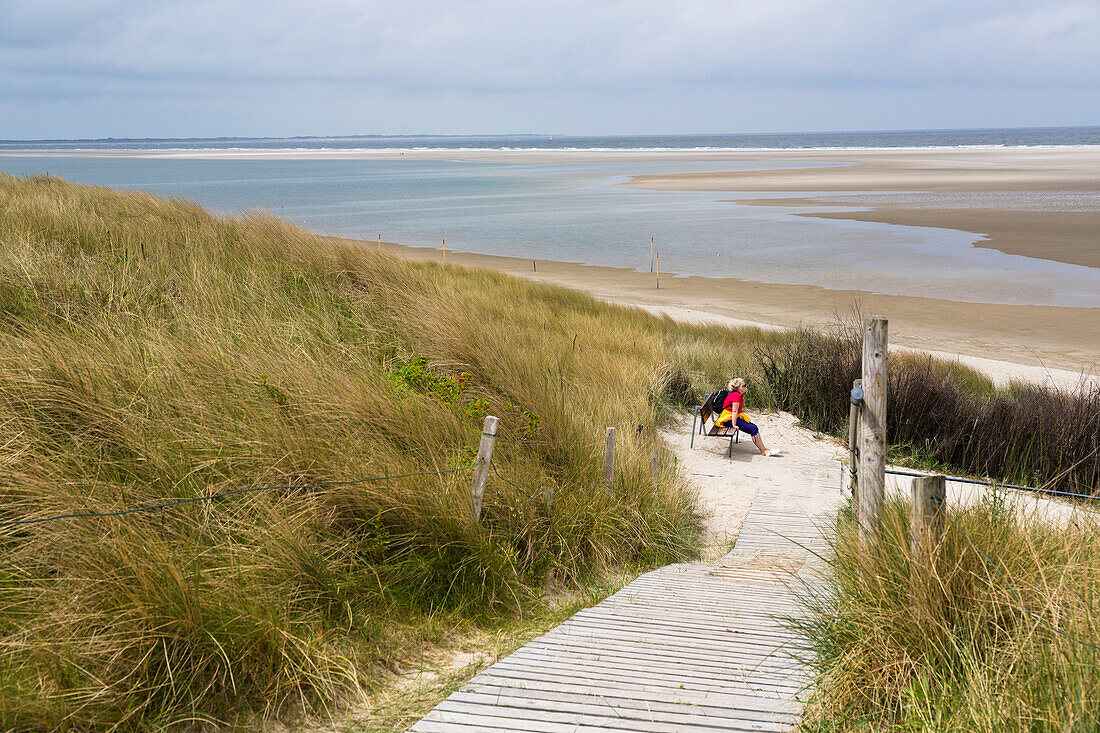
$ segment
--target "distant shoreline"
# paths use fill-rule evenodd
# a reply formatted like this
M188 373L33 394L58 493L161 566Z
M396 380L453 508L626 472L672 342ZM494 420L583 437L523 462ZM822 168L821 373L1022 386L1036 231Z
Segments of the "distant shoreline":
M945 201L974 193L1002 195L1010 204L1013 191L1043 191L1056 205L1067 192L1100 190L1100 147L1067 148L866 150L860 153L813 150L722 152L633 151L621 150L587 153L555 151L425 150L408 152L412 159L508 162L580 162L637 160L682 161L784 160L808 164L799 168L639 176L622 186L660 189L728 192L731 200L749 199L754 206L793 204L790 194L811 194L798 204L859 206L865 210L804 214L810 216L960 229L989 237L976 245L1014 254L1100 268L1100 211L1027 211L999 205L968 209L898 203L882 192L943 195ZM739 322L775 327L829 324L859 308L889 316L895 343L918 349L1022 365L1040 376L1047 367L1077 374L1100 374L1100 308L974 303L925 297L880 295L860 290L834 290L811 285L769 284L747 280L662 274L660 291L655 291L653 275L630 269L538 260L533 273L531 259L450 252L448 262L483 267L580 289L609 300L666 312L681 320ZM95 151L94 156L214 158L225 159L379 159L401 157L387 151L369 150L329 153L321 151L220 151ZM389 250L414 259L439 259L439 249L387 246ZM43 156L44 151L27 151L25 157L81 157L66 149ZM856 162L856 166L815 166L814 162ZM0 151L0 157L19 157L11 151ZM754 197L765 190L771 198ZM1063 386L1072 375L1061 374Z

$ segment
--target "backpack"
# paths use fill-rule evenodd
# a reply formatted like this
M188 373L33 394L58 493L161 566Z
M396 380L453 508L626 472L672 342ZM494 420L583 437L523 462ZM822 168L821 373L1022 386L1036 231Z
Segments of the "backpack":
M718 416L724 409L724 403L730 392L726 389L719 389L711 398L709 404L711 411Z

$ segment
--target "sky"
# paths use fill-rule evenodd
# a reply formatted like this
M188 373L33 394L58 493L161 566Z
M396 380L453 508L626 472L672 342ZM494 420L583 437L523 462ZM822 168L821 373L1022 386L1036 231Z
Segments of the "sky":
M1100 1L776 0L461 1L271 0L0 0L0 139L255 136L460 133L663 134L1100 125Z

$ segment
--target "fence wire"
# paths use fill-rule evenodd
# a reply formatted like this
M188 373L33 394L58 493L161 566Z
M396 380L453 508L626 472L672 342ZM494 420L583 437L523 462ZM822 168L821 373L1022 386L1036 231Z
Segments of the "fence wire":
M357 484L390 480L421 476L449 474L471 470L479 464L480 460L470 465L459 468L374 477L351 480L330 481L304 485L274 485L231 490L206 496L175 500L158 504L144 506L109 512L82 512L61 514L43 518L0 521L0 527L36 524L71 518L102 517L119 516L156 510L215 499L236 494L253 493L272 490L305 489Z
M1094 500L1100 500L1100 496L1061 491L1040 487L1036 487L1006 483L988 480L949 477L945 480L952 482L1001 488L1008 488L1033 492L1048 495ZM933 474L928 474L887 468L884 473L895 475L919 478L927 478Z
M1004 582L1009 591L1025 613L1039 625L1055 634L1089 648L1100 651L1100 645L1080 639L1074 635L1059 629L1050 624L1047 620L1029 610L1024 602L1022 597L1016 590L1008 576L1001 568L999 564L976 544L965 531L960 528L949 512L943 512L954 530L960 534L967 542L983 559L988 565L994 569ZM938 506L942 506L943 501L938 497L932 497Z

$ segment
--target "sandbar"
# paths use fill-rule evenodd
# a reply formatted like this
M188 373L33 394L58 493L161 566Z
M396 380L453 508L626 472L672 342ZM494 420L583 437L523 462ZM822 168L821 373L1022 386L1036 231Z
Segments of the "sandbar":
M1095 196L1083 196L1084 204L1075 204L1073 193L1100 193L1100 147L1062 148L946 149L812 151L780 151L776 159L797 160L805 164L821 163L829 166L788 169L644 175L622 185L644 189L767 192L766 198L754 193L750 203L799 206L866 206L866 210L806 214L802 216L957 229L985 237L974 245L1012 254L1100 268L1100 213ZM784 197L783 193L833 194L828 196ZM899 196L889 192L920 192L928 196Z

